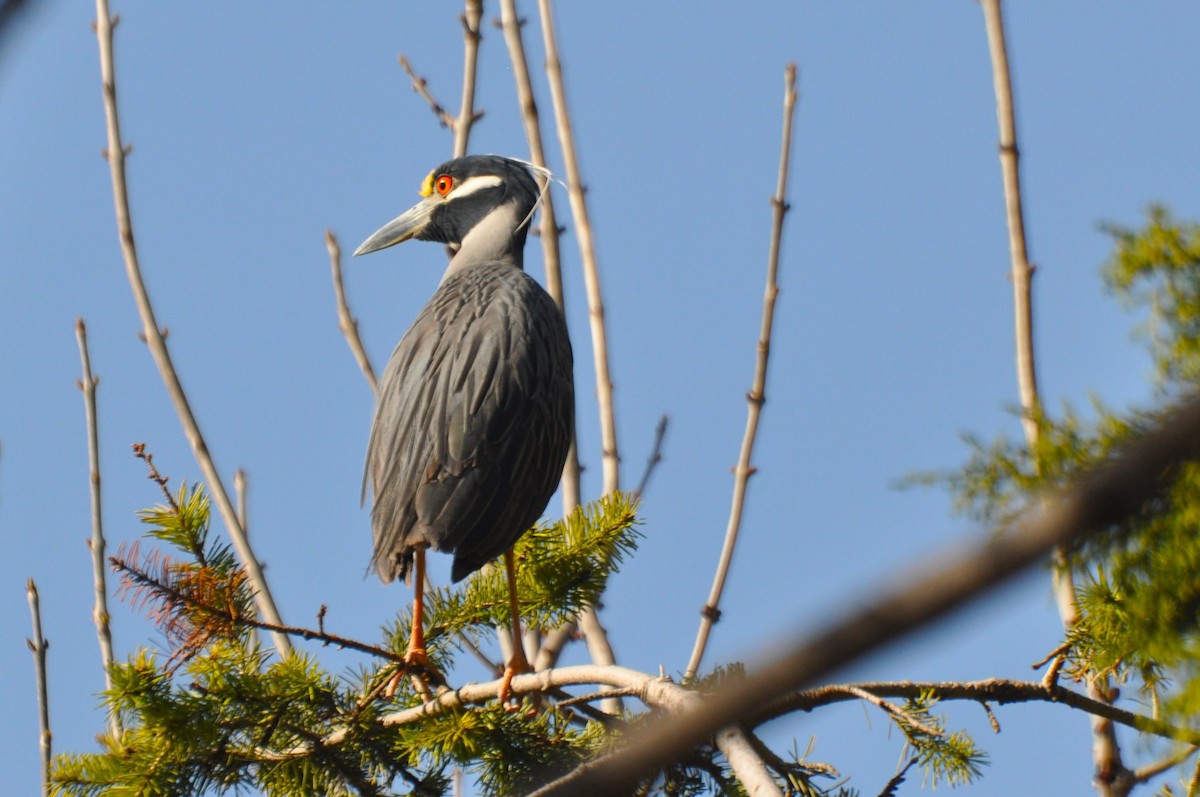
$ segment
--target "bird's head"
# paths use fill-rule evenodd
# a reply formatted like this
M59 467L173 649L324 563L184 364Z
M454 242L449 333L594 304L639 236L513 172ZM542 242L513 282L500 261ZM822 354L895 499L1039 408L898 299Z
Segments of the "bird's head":
M421 201L371 235L353 254L360 255L380 250L413 238L458 245L460 251L480 257L512 257L519 265L529 223L543 192L530 174L530 166L524 162L496 155L473 155L450 160L431 171L420 186Z

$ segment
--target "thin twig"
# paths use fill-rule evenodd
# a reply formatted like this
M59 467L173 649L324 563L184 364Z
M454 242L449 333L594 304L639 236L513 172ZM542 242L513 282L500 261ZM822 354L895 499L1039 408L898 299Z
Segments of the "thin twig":
M928 681L891 681L832 684L793 693L772 702L748 721L753 727L797 711L809 711L824 706L852 699L879 700L886 698L914 699L930 693L940 701L968 700L986 705L991 702L1001 705L1031 702L1058 703L1152 735L1190 744L1200 744L1200 732L1160 720L1152 716L1139 714L1118 708L1106 701L1100 701L1061 685L1049 686L1041 682L991 678L983 680L962 682Z
M550 0L538 0L546 59L546 72L551 92L557 132L565 166L567 189L581 255L584 280L588 302L602 448L603 494L611 494L619 489L619 459L613 395L613 384L611 380L604 306L593 237L570 120Z
M772 224L759 340L757 346L756 363L752 386L746 397L748 405L746 425L735 475L730 514L722 549L709 597L701 612L701 621L692 653L685 672L684 681L689 682L696 678L704 654L711 629L720 614L720 603L739 533L749 479L755 470L750 464L765 395L765 387L775 301L778 293L778 267L784 218L788 209L787 193L794 113L797 97L795 64L789 64L785 71L785 86L781 151L776 193L772 198Z
M209 485L210 492L253 588L259 611L271 623L283 625L261 567L244 534L231 501L214 463L170 357L164 337L158 325L139 265L129 205L125 168L126 149L120 134L113 52L113 29L117 21L109 15L108 0L96 0L97 18L95 28L98 38L107 132L106 155L110 168L118 235L128 278L143 326L143 334L196 459ZM285 634L273 633L273 642L279 655L284 658L291 650L291 644Z
M1193 745L1181 749L1154 762L1137 768L1133 773L1133 778L1136 783L1144 783L1161 774L1183 763L1200 749Z
M886 714L899 725L906 724L924 735L935 737L945 737L945 733L933 727L915 720L904 712L901 708L889 702L882 697L858 686L852 685L842 685L830 688L844 692L847 696L854 697L874 705Z
M109 557L108 562L118 572L131 575L153 587L154 590L199 611L245 627L259 629L287 636L292 636L369 654L391 662L404 663L404 656L384 647L369 644L327 632L323 629L323 617L320 630L296 626L280 625L249 616L236 616L231 618L229 606L214 606L203 602L164 583L134 564L119 556Z
M50 778L52 753L52 738L49 721L48 692L46 669L46 654L49 643L43 636L39 599L36 583L30 578L27 582L27 596L31 612L33 639L27 639L27 644L33 655L35 668L35 681L38 701L39 723L39 745L42 762L42 795L49 795L51 790Z
M1014 292L1015 336L1018 380L1022 412L1022 420L1028 441L1037 441L1037 414L1039 400L1034 357L1031 288L1033 269L1028 258L1018 166L1019 158L1011 77L1006 47L1000 0L982 0L981 5L984 15L991 58L999 132L999 154L1002 171L1011 261L1011 278Z
M480 118L481 114L477 114L474 107L477 81L477 71L478 55L481 36L482 0L465 0L465 12L460 18L464 34L464 67L460 111L453 127L455 137L454 158L462 157L467 154L470 135L474 122Z
M652 449L647 461L642 477L634 493L635 497L641 498L647 488L651 475L663 459L662 453L663 445L669 421L668 416L664 414L660 418L656 426Z
M1190 780L1187 787L1187 797L1198 797L1200 794L1200 757L1196 763Z
M682 755L721 728L758 714L770 701L801 688L834 669L842 667L988 593L1018 573L1039 562L1057 545L1071 544L1093 530L1114 528L1164 488L1164 475L1183 462L1200 457L1200 399L1192 398L1117 456L1077 478L1073 488L1043 501L1003 535L982 534L950 551L925 555L894 584L861 603L858 609L814 632L798 635L779 653L738 683L701 699L696 708L650 720L628 734L614 752L582 766L534 793L538 797L588 797L621 793L647 774Z
M327 229L325 233L325 241L330 261L339 325L352 353L373 393L378 394L378 384L375 372L358 331L358 322L350 310L345 292L340 245L332 231Z
M97 632L106 689L113 690L112 669L114 654L107 599L105 556L106 543L103 531L96 392L99 379L92 374L85 322L81 318L76 320L76 336L81 359L82 379L77 383L83 394L88 442L89 476L91 503L91 537L89 544L92 559L94 595L93 619ZM109 716L110 731L116 738L121 732L120 715L114 711Z
M413 90L421 96L428 104L441 125L453 131L456 123L455 118L433 97L428 88L427 81L416 72L405 55L399 55L398 59L400 64L410 79Z
M240 468L235 471L233 480L236 498L236 510L237 516L245 534L249 537L248 514L248 488L246 475L244 470Z

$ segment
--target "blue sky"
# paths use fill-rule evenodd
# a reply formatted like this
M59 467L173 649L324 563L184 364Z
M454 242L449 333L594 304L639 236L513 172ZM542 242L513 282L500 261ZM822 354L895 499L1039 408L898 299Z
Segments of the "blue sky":
M642 549L613 581L602 612L622 664L646 671L683 671L721 544L753 365L777 161L785 63L798 63L801 89L770 377L743 537L706 664L761 658L778 641L829 620L910 563L977 529L949 516L944 494L893 489L904 473L960 463L962 432L1017 435L1008 266L990 67L979 6L971 1L709 4L559 3L559 41L602 268L625 487L639 479L661 413L672 421L645 505ZM414 201L420 181L452 145L395 61L404 52L446 105L456 107L462 60L457 4L367 2L287 6L226 2L199 4L118 2L117 64L134 218L146 281L203 429L227 480L239 466L249 473L251 534L286 621L309 625L323 603L331 630L372 639L411 594L365 577L371 534L358 494L372 399L338 331L322 232L332 228L347 251ZM99 390L106 529L113 548L140 535L134 512L159 500L128 444L144 441L174 482L200 477L143 343L114 232L91 4L51 0L37 5L0 53L0 533L8 553L0 562L0 691L11 714L0 730L12 793L34 793L39 775L25 579L38 580L49 650L55 749L90 750L103 723L95 695L102 682L92 624L86 451L73 320L86 318ZM1197 4L1104 2L1007 4L1035 294L1036 345L1043 397L1052 406L1097 394L1116 406L1150 400L1148 359L1097 274L1109 246L1098 222L1136 223L1148 202L1165 201L1182 217L1200 218ZM836 678L1022 678L1058 642L1058 624L1043 571ZM1060 708L1004 706L997 737L977 706L952 706L951 725L971 730L993 760L972 794L1086 793L1091 771L1087 718ZM350 300L377 369L435 287L445 260L437 245L414 243L345 265ZM847 705L777 723L767 736L783 749L816 737L812 758L836 764L866 794L878 793L900 759L900 743L879 714ZM526 155L503 39L485 26L474 151ZM600 462L584 298L573 234L566 235L568 310L578 361L579 431L587 497L599 490ZM113 604L118 651L160 641L125 604ZM535 7L525 34L535 71L542 59ZM539 75L538 98L551 142L549 95ZM531 245L526 267L541 280L540 248ZM335 672L358 659L320 652ZM432 557L435 578L447 578L448 557Z

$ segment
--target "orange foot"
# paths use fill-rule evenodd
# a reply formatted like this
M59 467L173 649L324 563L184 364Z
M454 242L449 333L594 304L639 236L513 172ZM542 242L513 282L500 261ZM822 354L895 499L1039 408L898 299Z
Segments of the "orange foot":
M518 674L533 672L532 667L521 657L522 661L510 660L504 671L498 693L498 699L508 712L514 712L520 710L520 699L513 699L511 687L512 679Z
M405 675L411 675L415 689L420 694L428 701L432 696L426 679L430 677L437 680L440 676L428 655L424 647L410 647L404 657L404 665L398 668L389 681L384 692L385 696L390 699L394 696Z

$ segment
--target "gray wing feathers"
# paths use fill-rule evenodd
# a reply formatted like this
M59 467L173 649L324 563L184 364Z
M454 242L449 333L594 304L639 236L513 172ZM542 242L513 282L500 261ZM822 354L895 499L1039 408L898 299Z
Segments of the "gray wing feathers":
M426 546L456 554L452 577L456 581L505 551L537 520L557 486L573 427L573 389L571 351L561 314L545 292L527 275L510 265L476 265L446 280L398 345L384 373L367 455L365 481L373 490L374 565L384 581L406 577L415 547Z

